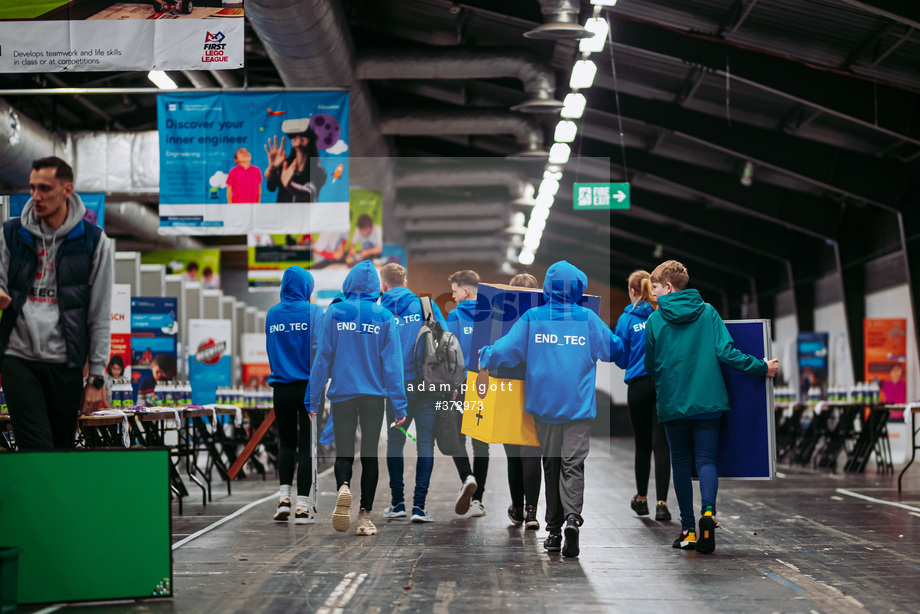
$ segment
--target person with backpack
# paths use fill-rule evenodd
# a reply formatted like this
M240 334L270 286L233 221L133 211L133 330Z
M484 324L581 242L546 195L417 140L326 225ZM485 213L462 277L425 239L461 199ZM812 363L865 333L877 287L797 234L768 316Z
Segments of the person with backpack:
M549 267L543 285L545 305L527 310L505 336L480 351L479 362L480 369L493 369L526 363L525 378L526 394L524 411L533 416L542 451L547 510L545 518L548 534L543 547L549 552L561 551L564 557L577 557L580 551L579 530L583 523L584 465L589 449L591 427L597 412L595 388L597 360L611 362L620 358L624 350L623 343L593 311L578 304L586 289L588 280L584 273L566 261L560 261Z
M466 436L460 434L462 451L452 457L462 483L461 488L455 501L455 514L464 515L472 508L471 517L485 517L486 512L482 503L489 464L489 444L472 438L474 460L471 468L465 445ZM454 272L448 279L451 284L452 296L457 306L447 315L447 330L458 338L465 361L465 370L470 371L471 344L480 278L476 271L468 270Z
M310 377L310 366L316 350L323 319L323 309L309 302L314 286L314 280L311 274L300 266L291 266L283 273L280 295L281 301L267 312L265 320L266 348L271 372L268 381L273 390L273 402L279 440L278 471L280 479L279 503L273 519L280 522L287 521L291 513L291 496L296 464L297 490L295 514L295 524L312 524L316 521L313 517L316 493L312 502L310 495L314 473L312 453L311 421L303 402Z
M344 299L336 299L325 312L320 340L311 369L310 382L304 402L308 413L315 415L321 408L323 389L331 376L328 394L330 400L336 446L335 474L338 492L332 519L334 529L343 533L349 529L352 495L349 487L354 463L356 431L359 423L361 428L361 452L362 475L357 535L375 535L378 531L370 516L379 475L377 449L387 398L393 406L396 426L401 426L406 420L406 399L403 375L403 359L393 313L377 304L380 295L381 283L377 272L370 261L362 261L349 272L343 284Z
M400 427L392 427L387 430L387 467L390 479L391 505L385 509L383 515L386 520L407 518L404 494L404 451L407 436L402 429L407 429L413 420L416 424L417 436L417 454L415 488L410 521L419 523L432 522L433 518L426 510L426 501L434 459L434 431L437 395L417 389L424 381L420 374L420 363L425 357L422 344L418 343L419 333L428 315L445 325L444 319L436 304L431 303L431 313L426 315L421 298L410 292L405 268L396 263L389 263L380 269L382 295L379 303L395 315L394 321L402 350L403 362L403 377L406 385L407 421ZM387 406L387 424L394 423L394 413L392 407Z

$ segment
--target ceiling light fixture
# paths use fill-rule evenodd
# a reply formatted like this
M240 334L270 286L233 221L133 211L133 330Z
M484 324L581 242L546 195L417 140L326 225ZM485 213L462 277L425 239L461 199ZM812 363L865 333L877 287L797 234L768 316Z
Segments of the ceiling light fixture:
M586 106L586 100L585 96L579 93L570 93L565 96L563 108L561 112L561 117L569 119L577 119L581 118Z
M587 59L583 59L576 62L572 70L569 86L573 89L586 89L591 87L597 72L597 68L593 61Z
M569 160L570 152L570 147L564 143L555 143L550 150L549 162L553 164L564 164Z
M570 143L574 141L577 131L577 127L574 121L567 120L563 120L558 122L555 129L554 138L555 142Z
M521 251L521 252L518 258L518 262L523 265L528 266L533 265L535 258L535 254L531 250L525 249Z
M177 89L178 86L164 71L154 70L148 73L148 79L161 89Z
M594 33L594 37L581 39L579 46L579 51L583 53L593 53L602 52L605 48L607 41L609 29L608 21L601 17L592 17L586 21L585 27L587 30Z

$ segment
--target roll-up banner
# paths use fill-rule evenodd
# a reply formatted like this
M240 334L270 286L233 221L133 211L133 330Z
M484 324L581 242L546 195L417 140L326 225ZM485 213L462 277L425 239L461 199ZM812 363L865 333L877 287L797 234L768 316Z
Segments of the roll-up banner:
M104 229L105 193L81 193L77 195L83 203L86 210L84 215L84 219L95 224ZM31 198L29 194L10 194L10 217L20 217L26 204ZM2 54L2 44L0 44L0 54Z
M199 319L189 319L188 343L191 350L189 357L189 378L192 388L192 402L199 404L211 404L216 402L216 392L218 387L232 385L232 324L230 320Z
M348 93L339 90L265 93L245 92L159 94L158 99L158 126L160 150L160 234L204 235L348 232L349 228L349 148Z
M116 380L124 378L130 381L131 375L131 284L114 284L111 303L110 354L106 369L107 374Z
M268 377L271 373L266 347L267 343L267 337L265 333L245 333L242 338L242 379L245 388L255 388L268 385Z
M131 364L133 369L131 379L135 401L144 404L151 399L157 382L176 379L178 370L177 357L178 321L178 303L175 297L132 297L131 302Z
M33 72L192 70L238 69L244 66L244 25L242 0L226 6L219 0L158 0L127 2L91 0L17 0L0 3L0 73Z

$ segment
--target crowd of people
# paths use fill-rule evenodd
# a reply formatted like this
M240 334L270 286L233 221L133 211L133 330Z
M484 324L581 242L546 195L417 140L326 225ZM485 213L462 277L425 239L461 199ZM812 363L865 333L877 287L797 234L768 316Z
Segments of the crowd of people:
M267 345L281 442L279 503L274 520L287 521L292 511L292 484L297 462L296 523L314 524L309 478L312 473L309 426L329 397L336 445L335 475L337 491L331 522L336 531L348 531L352 523L352 473L359 425L361 474L356 535L375 535L378 530L371 515L379 474L378 445L385 418L390 504L382 513L386 520L434 521L425 506L434 462L435 429L441 397L456 399L457 392L429 394L413 386L421 379L419 331L432 320L457 338L468 372L526 365L524 411L533 417L539 446L506 446L511 503L506 513L512 523L534 531L541 527L536 513L542 485L545 496L546 550L568 557L579 556L585 479L584 463L589 451L591 425L596 416L596 361L614 362L625 370L629 411L636 437L636 493L629 505L639 515L649 515L648 487L653 453L656 467L656 521L671 520L666 498L672 470L682 528L672 547L710 553L715 549L717 475L715 457L721 414L730 408L719 364L773 378L779 364L738 352L717 312L689 284L687 269L677 261L662 262L651 274L637 270L628 280L630 302L613 332L592 310L580 305L589 281L583 272L563 260L549 267L542 285L544 304L525 311L504 336L474 353L472 342L480 278L473 270L458 271L448 278L456 307L445 316L410 290L405 268L392 262L378 271L366 260L353 268L343 284L343 295L324 312L309 302L313 276L301 267L289 267L282 278L282 302L269 310L266 320ZM462 436L462 452L451 455L461 483L453 511L459 515L486 516L483 500L489 465L489 443L473 439L472 465ZM417 454L412 504L407 506L403 473L407 428L415 421ZM690 468L694 463L701 482L702 505L697 531ZM540 283L530 274L519 274L509 281L513 287L539 289Z

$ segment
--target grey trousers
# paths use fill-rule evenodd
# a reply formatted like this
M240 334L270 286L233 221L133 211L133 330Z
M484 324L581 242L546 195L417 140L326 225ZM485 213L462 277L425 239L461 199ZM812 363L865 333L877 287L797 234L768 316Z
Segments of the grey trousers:
M584 463L589 451L591 427L593 420L579 420L561 424L548 424L535 420L535 426L542 450L547 508L545 517L547 531L558 534L568 518L572 518L580 527L583 523L582 513L584 489Z

